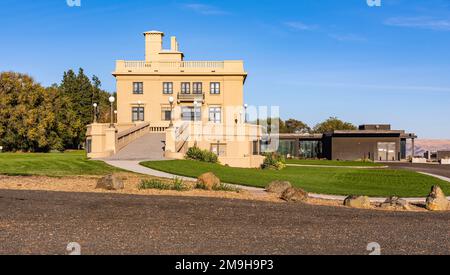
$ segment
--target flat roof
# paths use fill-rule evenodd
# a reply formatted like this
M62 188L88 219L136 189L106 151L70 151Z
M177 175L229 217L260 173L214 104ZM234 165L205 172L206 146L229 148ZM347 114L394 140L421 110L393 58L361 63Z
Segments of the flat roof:
M407 138L405 139L414 138L418 137L413 133L407 133L403 130L335 130L337 131L330 132L323 134L306 134L284 133L278 134L278 137L282 139L303 139L307 140L310 139L312 140L317 139L321 139L325 136L337 137L350 136L357 136L362 137L366 136L368 137L381 136L379 137L388 136L397 136L400 138Z
M299 138L310 139L321 139L323 138L323 134L303 134L287 133L284 133L277 135L281 138L289 139L290 138L295 139Z
M403 134L406 132L403 130L337 130L329 133L336 134Z

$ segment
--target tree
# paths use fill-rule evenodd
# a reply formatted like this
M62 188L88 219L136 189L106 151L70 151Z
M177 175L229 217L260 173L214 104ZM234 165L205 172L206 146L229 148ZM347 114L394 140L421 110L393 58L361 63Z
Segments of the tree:
M290 119L284 122L284 128L279 130L282 130L281 133L293 133L302 134L309 133L311 132L311 128L305 123L301 121L294 119Z
M90 80L81 68L77 74L72 70L65 72L61 84L46 88L37 83L28 75L12 72L0 73L0 145L7 151L21 151L44 152L51 150L79 149L85 141L86 126L93 121L93 103L96 102L99 106L99 122L110 122L110 113L109 94L101 88L101 81L95 76Z
M44 152L54 149L61 149L62 142L57 131L57 122L55 114L53 110L54 106L52 98L54 90L50 89L46 89L36 82L29 76L22 74L12 72L0 73L0 143L4 148L5 151L21 151Z
M67 114L72 120L61 119L67 122L70 121L64 137L64 147L70 149L77 149L81 147L85 140L86 126L93 122L93 103L98 103L98 112L99 122L106 122L110 120L109 103L109 94L101 89L101 83L98 77L94 76L92 78L92 82L84 73L84 71L81 67L76 75L72 69L64 73L62 82L59 88L62 103L67 109Z
M275 131L276 134L278 129L278 133L281 133L285 127L283 120L282 120L279 118L275 118L267 117L269 118L261 119L257 118L256 124L264 127L266 130L268 134L274 133L274 129Z
M336 130L357 130L356 126L348 122L345 122L341 120L336 117L330 117L330 118L323 122L318 124L314 127L314 132L317 133L323 133L330 132Z

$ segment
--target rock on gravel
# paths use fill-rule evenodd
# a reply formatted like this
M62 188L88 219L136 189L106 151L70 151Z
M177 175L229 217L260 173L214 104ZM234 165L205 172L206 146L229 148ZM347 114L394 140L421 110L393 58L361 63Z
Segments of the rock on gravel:
M348 207L355 208L367 209L371 208L370 200L369 197L365 196L348 196L344 201L344 205Z
M203 174L202 175L198 177L197 182L200 185L206 190L213 190L214 188L215 187L220 186L221 182L220 179L211 172Z
M388 210L406 210L410 211L412 208L410 204L405 200L395 196L394 196L387 198L385 202L380 205L380 208Z
M436 185L432 187L431 192L428 196L426 200L426 208L431 211L445 211L450 210L450 203L449 201L442 190L439 186Z
M281 196L282 199L288 202L302 202L307 200L308 198L308 193L305 191L303 189L290 187L286 190L285 190Z
M111 190L111 191L116 190L120 190L124 189L124 183L121 177L120 177L116 175L108 175L98 180L96 187L96 189L100 189Z
M286 190L292 187L291 183L287 181L273 181L266 186L266 191L270 193L275 193L281 196Z

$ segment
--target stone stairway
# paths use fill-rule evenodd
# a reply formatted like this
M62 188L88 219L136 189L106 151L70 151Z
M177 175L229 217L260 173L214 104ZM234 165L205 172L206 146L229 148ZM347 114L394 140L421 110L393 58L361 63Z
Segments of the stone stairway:
M122 149L115 155L107 159L110 160L163 160L164 158L163 145L164 147L165 133L148 133L132 142Z

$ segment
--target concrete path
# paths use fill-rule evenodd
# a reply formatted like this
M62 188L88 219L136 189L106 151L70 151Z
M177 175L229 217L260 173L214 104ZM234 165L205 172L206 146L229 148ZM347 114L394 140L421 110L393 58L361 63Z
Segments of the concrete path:
M143 161L135 161L131 160L125 161L107 160L106 163L112 166L136 173L158 177L163 178L172 179L176 177L182 179L186 181L196 181L196 178L185 177L179 176L172 174L159 171L142 166L139 163ZM342 201L345 200L346 196L332 195L319 194L309 193L309 197L313 198L329 200L338 200ZM252 193L255 195L263 195L265 191L263 188L252 187L232 184L231 185L241 189ZM420 203L424 203L427 198L402 198L409 202ZM384 197L370 197L371 202L383 202L387 199ZM450 178L445 177L426 173L421 173L441 179L445 181L450 182Z
M132 142L121 150L114 156L108 159L111 160L164 160L164 155L163 149L164 145L163 142L165 139L165 134L157 133L149 133Z
M145 175L148 175L161 178L170 179L177 178L181 179L185 181L195 181L198 179L189 177L179 176L172 174L163 172L142 166L142 165L138 164L143 161L129 160L120 160L122 161L114 160L106 160L105 162L110 165L119 168L129 171ZM263 195L265 191L261 188L243 186L232 184L228 185L234 186L240 189L248 191L256 195Z

